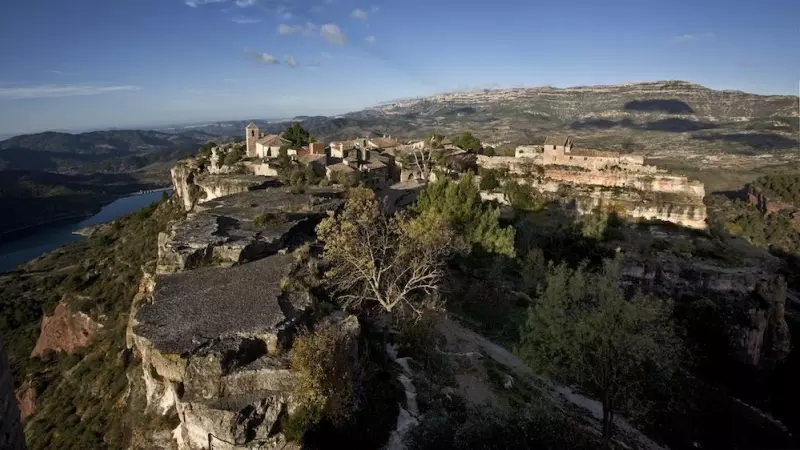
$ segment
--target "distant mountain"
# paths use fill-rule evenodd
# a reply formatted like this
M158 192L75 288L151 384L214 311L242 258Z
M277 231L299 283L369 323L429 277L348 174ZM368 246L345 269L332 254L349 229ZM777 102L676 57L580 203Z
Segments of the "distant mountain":
M0 170L26 170L71 173L92 173L96 172L119 173L134 171L153 163L177 160L195 152L203 144L220 136L193 129L177 133L143 130L115 130L73 134L57 132L48 132L17 136L0 142Z
M0 149L26 149L58 153L93 154L113 154L138 153L167 148L189 145L194 145L205 136L198 136L179 134L173 134L155 131L131 130L114 130L110 131L99 131L77 134L54 132L48 132L17 136L0 142Z

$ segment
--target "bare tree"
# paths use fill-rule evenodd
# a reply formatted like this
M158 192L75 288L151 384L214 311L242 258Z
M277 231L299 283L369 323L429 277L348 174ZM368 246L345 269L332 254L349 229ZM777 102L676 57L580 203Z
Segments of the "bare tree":
M401 307L419 314L437 298L439 284L444 274L445 259L455 249L455 235L444 219L421 221L402 215L388 217L383 215L372 191L364 188L351 189L346 205L339 216L326 218L317 228L318 237L324 242L324 258L329 265L325 276L344 305L351 309L360 309L371 306L379 306L383 311L391 313Z

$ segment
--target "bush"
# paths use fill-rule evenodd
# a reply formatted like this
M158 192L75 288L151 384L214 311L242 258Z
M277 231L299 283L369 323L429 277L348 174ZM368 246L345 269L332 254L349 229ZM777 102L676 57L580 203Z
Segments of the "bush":
M319 404L311 404L309 405L303 405L297 408L293 414L284 418L281 423L282 431L288 440L294 442L302 443L306 433L319 423L323 418L323 411Z
M319 409L323 415L334 423L342 423L349 420L358 403L356 395L358 384L361 380L360 365L354 352L357 347L354 336L345 327L327 326L312 333L304 332L297 337L291 351L290 364L297 377L296 395L304 407L312 411Z
M480 189L484 191L491 191L500 187L500 183L494 173L495 172L487 171L481 178L480 185Z

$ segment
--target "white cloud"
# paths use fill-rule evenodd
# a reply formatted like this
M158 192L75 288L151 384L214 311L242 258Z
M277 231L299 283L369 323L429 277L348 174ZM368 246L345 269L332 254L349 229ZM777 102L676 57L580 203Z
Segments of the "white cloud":
M673 37L671 42L680 43L684 43L696 41L703 39L704 40L710 40L716 37L715 33L711 32L707 32L700 34L695 34L689 33Z
M294 25L280 24L277 29L278 33L282 35L300 34L301 35L308 36L312 35L316 31L317 27L316 25L307 21L305 25Z
M355 19L362 20L367 20L368 16L367 12L359 8L355 9L351 12L351 17Z
M321 66L321 61L317 59L316 59L312 61L309 66L312 67L317 67Z
M266 53L259 53L255 54L255 56L256 61L260 64L279 64L279 62L276 57L270 54Z
M331 53L326 52L322 52L321 55L322 57L330 59L334 57L333 56Z
M375 5L371 6L371 10L374 14L375 13L379 12L380 9L378 5Z
M235 5L241 8L243 8L253 6L257 3L257 0L236 0Z
M285 63L290 67L294 68L298 67L299 64L292 56L288 55L284 58Z
M326 24L321 27L320 34L323 38L332 43L340 45L346 43L346 37L339 27L335 24Z
M10 100L21 99L52 98L78 96L84 96L108 94L114 93L136 91L142 89L137 86L128 85L110 86L88 85L64 85L46 84L46 85L0 88L0 99L6 99Z
M376 43L376 39L375 36L367 36L366 38L365 36L365 41L370 44L374 44Z
M193 8L202 5L213 3L221 3L226 1L228 0L185 0L185 4Z
M262 20L254 18L238 17L236 17L231 19L232 22L239 24L253 24L258 23Z
M291 19L293 16L294 15L290 12L288 11L283 13L282 18L286 20Z
M697 40L697 39L694 35L690 34L686 34L682 35L673 37L672 41L675 42L688 42Z

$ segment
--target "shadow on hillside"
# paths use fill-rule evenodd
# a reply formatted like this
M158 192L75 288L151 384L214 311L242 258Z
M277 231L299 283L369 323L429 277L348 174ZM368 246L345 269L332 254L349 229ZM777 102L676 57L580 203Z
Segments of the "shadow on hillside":
M619 127L631 129L650 131L679 132L687 132L698 131L717 128L716 124L679 118L670 118L649 122L644 125L640 125L633 122L633 120L627 118L616 121L605 119L591 119L573 122L570 126L571 129L609 129Z
M671 114L691 114L695 112L688 104L680 100L674 99L654 99L650 100L634 100L625 104L624 109L630 111L661 112Z
M795 139L772 133L743 133L725 134L716 133L712 134L693 136L693 139L705 141L723 141L745 145L757 150L784 150L797 148L799 142ZM752 154L752 152L741 152L744 154Z
M716 124L705 122L696 121L688 119L676 118L669 118L647 123L642 129L653 131L680 132L686 132L697 131L716 128L719 127Z

